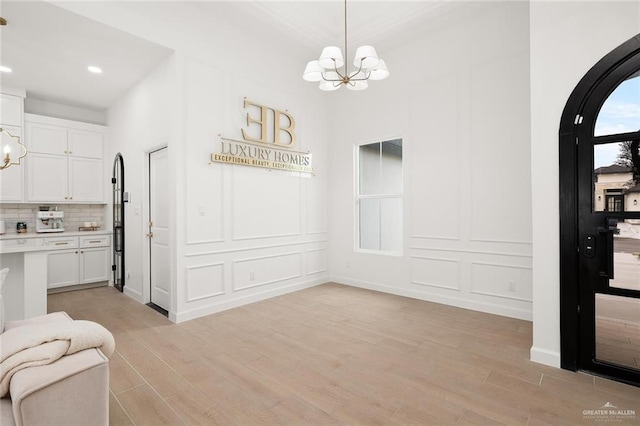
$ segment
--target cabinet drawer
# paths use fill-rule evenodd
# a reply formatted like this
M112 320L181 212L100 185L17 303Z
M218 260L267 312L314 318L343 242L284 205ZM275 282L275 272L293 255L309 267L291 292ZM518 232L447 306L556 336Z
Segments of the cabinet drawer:
M0 241L0 253L8 253L28 251L36 250L43 245L43 239L39 238L14 238Z
M110 246L110 235L99 235L97 236L85 236L79 237L80 243L79 242L80 248L99 247Z
M44 246L49 250L67 249L78 248L78 238L74 237L61 237L51 238L44 238Z

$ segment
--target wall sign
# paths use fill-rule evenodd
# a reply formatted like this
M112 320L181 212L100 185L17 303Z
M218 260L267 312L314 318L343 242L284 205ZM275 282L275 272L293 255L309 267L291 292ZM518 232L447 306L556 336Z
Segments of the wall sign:
M211 160L215 162L250 166L307 173L313 173L311 153L292 150L297 145L297 138L295 132L295 120L288 111L282 111L252 102L245 98L243 106L246 117L246 126L241 129L242 140L231 139L220 136L220 151L212 153Z

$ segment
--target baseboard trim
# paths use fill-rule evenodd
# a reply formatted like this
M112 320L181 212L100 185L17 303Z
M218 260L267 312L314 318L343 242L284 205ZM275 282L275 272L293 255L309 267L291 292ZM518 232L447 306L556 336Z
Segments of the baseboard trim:
M530 360L537 363L547 365L553 367L560 368L561 364L560 352L551 351L533 346L532 346L530 350Z
M437 303L503 316L529 321L533 320L532 312L528 310L509 307L456 297L419 291L408 289L389 286L382 284L333 276L330 281L342 284L402 296Z
M142 299L142 295L136 291L129 289L131 288L125 285L123 293L128 296L140 303L144 304Z
M106 281L101 282L84 284L71 285L69 286L57 287L51 288L47 290L47 294L54 294L72 291L89 289L94 288L101 287L105 287L110 284Z
M323 284L328 282L328 277L323 277L316 279L277 288L227 300L222 301L208 306L180 312L175 314L169 312L169 319L174 322L178 323L208 315L249 304L268 299Z

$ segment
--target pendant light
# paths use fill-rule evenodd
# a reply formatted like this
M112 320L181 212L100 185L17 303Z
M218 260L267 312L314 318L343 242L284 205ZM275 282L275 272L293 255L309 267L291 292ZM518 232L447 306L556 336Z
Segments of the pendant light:
M339 46L329 46L324 48L318 60L308 62L303 74L303 79L312 82L319 82L319 88L324 91L332 91L337 90L343 85L352 90L363 90L367 88L369 80L383 80L389 76L389 71L384 61L378 57L374 47L367 45L357 47L353 62L355 70L350 73ZM345 31L344 44L345 58L347 54L347 1L345 0L344 7L344 27Z

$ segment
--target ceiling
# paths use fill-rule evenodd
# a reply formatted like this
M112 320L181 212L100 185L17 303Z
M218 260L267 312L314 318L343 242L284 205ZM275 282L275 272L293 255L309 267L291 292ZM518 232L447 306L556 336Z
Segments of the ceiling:
M0 62L14 71L0 74L2 87L26 89L28 97L101 111L107 108L159 64L165 58L171 54L171 50L122 32L41 1L2 1L1 15L9 22L6 27L0 27ZM87 67L91 65L99 66L104 72L99 75L89 73Z
M341 0L307 1L240 1L226 2L202 1L193 3L194 7L202 13L217 16L223 15L258 34L261 32L278 33L285 36L291 43L310 50L310 54L319 56L322 48L328 45L335 45L344 49L345 25L345 3ZM373 45L377 48L391 48L404 38L406 34L424 27L425 21L434 17L460 4L449 0L416 0L410 1L350 0L347 5L348 41L349 52L354 52L359 45Z
M3 1L1 13L8 21L8 26L0 28L0 64L13 68L13 72L0 74L2 86L25 88L29 97L97 110L105 110L171 53L170 49L136 37L42 1ZM173 7L185 7L180 19L188 21L190 16L200 21L208 16L245 28L253 34L285 40L291 44L291 54L304 54L303 62L317 58L325 45L344 46L344 2L335 0L313 1L212 1L196 1L172 2ZM380 56L386 57L391 49L408 40L418 31L424 31L425 24L459 5L459 1L445 0L399 1L368 1L350 0L348 4L348 26L349 58L353 55L356 47L363 44L374 45ZM97 65L105 71L100 76L87 72L88 65ZM167 2L150 1L144 6L158 8Z

